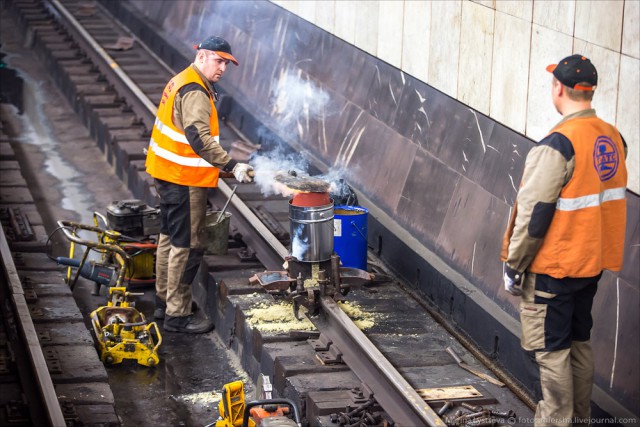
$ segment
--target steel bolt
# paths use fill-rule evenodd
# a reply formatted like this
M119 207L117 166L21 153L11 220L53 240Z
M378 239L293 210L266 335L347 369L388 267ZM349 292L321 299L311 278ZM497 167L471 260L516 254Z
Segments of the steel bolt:
M493 416L504 418L515 418L516 416L515 412L512 410L505 411L501 411L491 410L490 413Z
M440 416L444 415L453 405L454 404L450 401L445 401L444 405L441 407L437 413Z
M461 406L474 412L479 412L483 410L483 407L481 406L474 406L468 403L462 401Z

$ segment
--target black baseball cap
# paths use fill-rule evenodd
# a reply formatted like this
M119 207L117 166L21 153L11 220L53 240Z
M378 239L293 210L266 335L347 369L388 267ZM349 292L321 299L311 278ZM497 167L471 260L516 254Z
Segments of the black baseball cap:
M579 54L574 54L563 59L557 64L552 64L546 67L546 70L550 72L564 85L577 90L592 91L596 88L598 80L598 75L595 67L588 58ZM581 85L578 83L588 83L590 86Z
M196 50L203 49L212 51L219 55L219 56L232 62L237 66L238 62L232 54L231 48L229 43L224 39L220 37L216 36L210 36L198 45L193 45Z

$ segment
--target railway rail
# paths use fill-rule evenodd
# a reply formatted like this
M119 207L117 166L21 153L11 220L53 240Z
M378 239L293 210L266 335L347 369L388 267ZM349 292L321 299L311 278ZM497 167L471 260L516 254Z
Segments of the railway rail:
M331 425L342 416L345 424L357 422L355 415L348 416L348 408L367 406L373 412L386 414L384 419L406 426L445 425L442 414L436 413L449 400L456 402L468 401L498 409L509 409L523 415L529 414L527 395L498 368L492 369L510 388L500 387L461 369L445 350L451 346L469 360L470 352L425 310L425 305L408 294L395 281L374 287L352 290L343 300L354 302L377 316L376 322L363 333L331 298L323 297L321 313L312 319L319 332L276 333L262 331L248 324L245 311L259 303L273 301L270 294L257 292L247 278L259 270L279 270L287 253L288 236L281 231L289 228L288 200L280 196L264 197L252 184L237 184L236 197L232 198L229 209L233 216L233 229L238 256L247 263L223 270L212 261L209 271L216 284L218 307L215 315L217 332L242 359L253 378L260 372L273 376L277 392L300 403L310 425ZM174 71L124 26L113 19L99 4L76 1L11 0L10 7L48 67L62 91L86 125L118 175L138 198L153 206L157 200L150 177L144 172L144 153L154 119L155 105L166 83ZM324 338L325 351L337 350L335 363L318 363L317 351L305 341L306 337L315 342ZM211 194L210 203L221 207L232 194L230 179L220 181L219 190ZM241 127L227 121L222 136L222 140L242 139ZM51 389L41 392L46 407L51 406ZM491 373L474 359L471 363L476 370ZM508 423L519 425L528 424L513 418ZM223 94L221 103L233 102ZM187 61L173 58L174 65ZM457 423L472 422L462 417ZM252 147L252 141L239 141ZM3 261L8 253L3 248Z
M1 327L3 339L2 352L2 370L6 375L9 363L16 363L19 376L9 384L4 383L3 387L14 388L9 395L14 398L3 403L7 409L4 422L19 425L29 419L36 425L64 425L65 421L61 406L58 401L38 335L32 320L30 310L27 302L29 298L20 280L3 230L0 228L0 253L2 257L2 273L0 295L1 300L12 304L3 304L2 312L4 321ZM24 394L23 400L16 398ZM27 406L25 402L33 402ZM3 400L8 398L4 395Z
M0 310L2 317L0 324L0 382L2 390L0 394L0 426L76 426L80 420L95 420L106 425L118 425L118 419L113 406L114 399L108 383L108 376L104 366L96 360L93 339L83 323L82 315L69 288L65 283L63 274L47 257L47 237L42 217L38 211L26 180L22 174L17 155L13 150L3 124L0 128L0 169L3 177L0 186L0 217L2 224L0 231L0 254L2 267L0 273Z

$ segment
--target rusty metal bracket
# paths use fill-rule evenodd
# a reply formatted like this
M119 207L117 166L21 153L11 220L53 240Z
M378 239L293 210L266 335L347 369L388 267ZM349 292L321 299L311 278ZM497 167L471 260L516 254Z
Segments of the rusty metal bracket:
M28 404L23 401L12 400L6 403L5 407L5 411L7 422L12 423L19 424L28 422L30 418Z
M44 314L43 310L37 307L29 306L29 311L32 317L35 318L41 318Z
M38 299L37 293L36 293L34 289L25 289L24 292L25 299L27 303L33 303L37 301Z
M13 359L12 355L8 349L4 348L0 348L0 375L6 375L10 373L11 372L9 367Z
M7 239L11 241L23 242L35 240L35 235L29 221L28 217L21 212L20 208L3 208L0 212L0 217L3 221L7 220L8 224L10 227L7 231Z
M38 336L38 340L42 342L42 341L46 342L50 342L52 340L50 332L47 330L37 330L36 332Z
M80 421L79 417L74 404L70 401L66 400L60 400L60 406L64 417L67 422L67 425L73 425L73 426L77 425L76 423Z
M48 369L51 374L61 374L62 370L57 351L53 348L43 348L43 353Z
M342 363L342 353L338 347L324 335L320 334L319 338L316 340L311 339L307 340L312 346L316 353L316 357L323 365L338 364Z
M332 343L332 341L327 338L326 335L320 334L320 336L316 339L311 339L307 340L309 344L313 347L315 351L328 351Z
M324 365L338 364L342 363L342 353L339 348L335 345L331 345L328 351L324 351L316 352L316 356L320 361Z

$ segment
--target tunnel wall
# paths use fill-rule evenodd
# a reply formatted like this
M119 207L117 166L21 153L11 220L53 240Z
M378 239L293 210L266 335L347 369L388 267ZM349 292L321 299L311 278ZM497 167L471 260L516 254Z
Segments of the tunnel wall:
M550 75L544 71L545 66L573 53L580 53L592 59L601 75L593 105L602 119L616 125L625 137L629 146L629 170L628 189L640 195L640 135L637 131L637 122L640 115L640 98L635 95L640 87L640 2L635 0L597 1L555 0L438 0L424 1L402 0L356 1L330 0L270 0L334 35L409 74L501 123L536 140L540 140L559 119L549 102Z
M498 330L501 313L483 317L478 307L490 313L496 309L517 320L517 300L502 291L502 266L498 258L502 235L516 195L526 155L533 143L530 139L373 56L269 2L202 1L108 2L104 3L117 15L134 6L140 26L149 25L164 34L160 39L147 31L144 39L174 66L183 66L193 59L192 45L211 34L223 35L231 44L240 67L231 67L220 82L220 90L234 99L229 118L254 141L269 147L282 141L322 162L325 169L339 169L379 215L373 214L369 238L382 258L391 261L407 243L387 238L390 226L401 228L428 251L445 262L438 270L419 257L398 267L398 273L442 308L456 299L454 308L444 309L481 346L522 379L523 369L511 350L502 355L487 341L499 335L505 340L501 349L514 349L517 338ZM617 275L605 272L595 301L593 343L596 360L596 383L602 395L634 414L640 414L639 369L637 362L639 318L640 201L637 195L627 192L628 220L624 271ZM470 288L462 289L444 273L452 268Z

